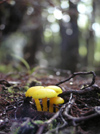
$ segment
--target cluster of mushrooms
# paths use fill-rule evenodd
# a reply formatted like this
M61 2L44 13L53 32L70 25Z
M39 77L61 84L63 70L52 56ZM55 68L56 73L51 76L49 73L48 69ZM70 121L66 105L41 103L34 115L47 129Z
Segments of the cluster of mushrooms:
M53 104L55 104L57 106L60 104L63 104L64 102L63 98L59 97L58 98L58 94L62 93L62 91L60 87L51 85L52 86L45 86L47 87L41 86L36 86L29 88L25 94L26 97L32 97L34 100L36 105L37 111L46 111L53 112ZM49 99L49 107L48 109L47 102ZM42 106L41 108L40 99L42 100ZM55 110L57 113L58 109L56 106L56 110Z

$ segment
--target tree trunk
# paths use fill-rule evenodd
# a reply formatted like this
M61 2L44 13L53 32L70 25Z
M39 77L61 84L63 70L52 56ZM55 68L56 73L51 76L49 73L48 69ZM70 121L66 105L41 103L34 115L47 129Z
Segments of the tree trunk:
M78 38L78 33L77 18L77 5L76 5L69 1L69 10L70 22L69 22L65 24L66 23L62 21L60 25L61 31L62 42L61 44L62 60L61 67L65 69L71 70L73 72L76 70L78 61L78 49L79 45Z
M42 41L41 41L43 29L42 30L42 26L39 26L39 27L31 31L30 40L24 49L24 56L25 60L29 63L30 66L33 66L36 62L36 61L35 58L36 60L35 55L36 53L40 45L41 46L42 45Z

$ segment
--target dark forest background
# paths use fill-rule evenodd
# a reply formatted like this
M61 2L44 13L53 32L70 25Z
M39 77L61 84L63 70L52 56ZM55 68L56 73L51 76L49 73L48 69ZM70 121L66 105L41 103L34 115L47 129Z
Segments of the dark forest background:
M0 0L0 64L0 68L1 72L5 68L11 66L17 68L20 62L20 60L14 58L14 55L21 57L28 62L30 67L38 66L53 67L70 70L73 72L83 70L94 70L99 72L100 62L100 10L99 12L100 6L100 0L43 0Z

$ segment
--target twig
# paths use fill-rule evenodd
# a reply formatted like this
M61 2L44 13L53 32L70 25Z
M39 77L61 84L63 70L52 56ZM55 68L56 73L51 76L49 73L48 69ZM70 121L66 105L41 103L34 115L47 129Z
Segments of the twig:
M60 83L55 84L58 86L63 83L70 80L72 78L73 78L78 75L87 75L92 74L93 75L92 82L88 85L85 86L81 89L84 89L91 86L95 83L95 80L96 74L92 71L88 72L80 72L74 73L68 78L64 80L59 82Z
M69 105L66 107L64 113L63 111L63 116L68 118L66 119L71 121L69 122L72 122L73 127L74 126L78 125L76 124L82 122L80 121L85 121L91 119L95 117L100 116L100 111L99 113L97 108L95 108L94 113L93 113L90 115L85 116L81 117L74 117L71 115L69 115L69 111L70 111L72 106L74 102L74 100L72 99L69 100ZM97 110L96 111L96 109L97 109Z
M47 126L60 116L60 112L63 111L61 110L65 108L66 104L64 104L56 114L48 120L43 123L40 127L36 134L42 134L43 131L46 126Z
M68 125L67 121L65 121L61 115L62 115L63 111L64 108L65 110L66 105L68 105L68 107L71 102L72 98L72 93L70 96L69 102L63 105L57 113L51 118L47 121L45 122L44 123L39 129L37 133L38 134L42 134L43 130L45 127L46 126L51 123L52 123L53 120L59 118L57 117L61 117L62 121L63 119L64 124L62 126L55 128L57 129L50 130L52 131L59 130ZM49 132L45 133L48 134L48 133Z
M62 96L69 95L71 93L72 93L76 95L83 95L92 91L97 91L95 92L100 93L100 88L98 86L94 85L93 86L85 88L84 90L71 90L65 91L57 96L62 97L64 97Z
M49 124L50 123L59 116L62 110L63 109L67 106L65 105L68 105L69 102L70 104L72 99L72 95L71 93L70 98L68 103L63 105L57 113L51 118L47 121L44 123Z
M1 81L0 79L0 84L3 85L7 86L8 87L12 86L11 85L9 82L3 79Z

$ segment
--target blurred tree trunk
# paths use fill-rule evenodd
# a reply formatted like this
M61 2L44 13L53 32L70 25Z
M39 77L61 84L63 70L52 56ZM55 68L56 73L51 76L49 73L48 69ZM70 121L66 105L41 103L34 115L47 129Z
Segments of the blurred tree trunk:
M90 27L88 31L88 36L86 38L87 54L87 65L89 68L90 70L91 66L93 69L94 63L94 56L95 46L94 48L95 41L94 32L92 28L92 26L95 21L95 7L96 9L95 5L96 7L96 3L94 0L92 5L93 9L93 12L92 10L91 18Z
M60 24L61 32L62 41L61 45L62 59L61 67L65 69L71 70L73 72L76 70L78 61L78 49L79 45L78 38L78 33L77 18L77 5L75 4L70 1L69 2L69 10L70 22L63 22L63 20Z
M10 4L10 1L5 1L0 3L0 47L4 46L3 45L3 42L13 33L17 31L21 24L23 19L23 17L26 11L27 7L27 3L24 3L23 5L23 0L22 1L18 0L16 0L15 4L11 5L13 4ZM7 54L8 49L6 50L5 48L5 53L6 57L5 55L6 58L2 58L2 62L8 64L11 58L11 51L10 53L8 52ZM13 46L14 44L16 42L13 42ZM1 56L0 59L2 56L1 54Z
M28 37L28 42L24 50L24 56L26 60L27 60L30 65L33 65L35 61L35 54L38 48L41 44L42 30L43 32L41 21L41 0L38 0L38 3L26 0L27 1L21 0L16 0L15 4L13 5L12 5L8 2L9 3L5 2L4 1L1 5L0 3L0 46L1 44L1 43L5 38L6 37L15 32L20 28L19 32L20 31L23 32L26 37ZM27 11L29 7L33 8L34 12L30 15L27 14Z
M16 31L19 27L23 19L24 13L25 15L26 8L26 4L23 5L23 2L20 2L20 0L17 0L15 5L12 6L12 5L6 2L5 2L1 4L0 5L0 36L2 36L2 37L6 35L10 34Z
M30 36L30 40L26 46L25 45L24 52L24 56L25 60L29 63L30 66L32 66L36 63L36 59L35 55L39 47L42 45L42 40L41 42L42 38L42 35L43 31L42 26L39 26L39 27L35 29L32 31L31 30Z
M39 47L41 47L42 43L42 39L43 31L42 22L41 24L42 20L41 13L42 13L42 9L40 5L38 4L38 5L34 7L34 12L31 16L30 14L30 21L31 19L33 29L32 29L28 31L29 35L27 36L31 36L29 37L29 41L28 43L24 49L24 56L25 60L29 63L30 66L32 66L36 63L36 59L35 55ZM40 1L39 3L41 3L41 0L38 1ZM27 35L27 33L25 34Z

